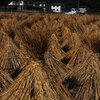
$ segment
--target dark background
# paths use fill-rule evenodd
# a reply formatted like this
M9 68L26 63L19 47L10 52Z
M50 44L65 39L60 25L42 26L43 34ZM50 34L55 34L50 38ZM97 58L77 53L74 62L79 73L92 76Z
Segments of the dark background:
M80 8L81 7L84 7L85 6L89 8L92 12L100 12L100 0L23 0L27 3L31 3L32 5L33 2L42 1L46 1L50 3L54 2L52 3L56 2L60 2L66 4L66 8L67 6L76 7L77 7L79 3ZM14 1L12 0L0 0L0 6L4 6L7 5L10 1ZM14 0L17 1L19 0Z

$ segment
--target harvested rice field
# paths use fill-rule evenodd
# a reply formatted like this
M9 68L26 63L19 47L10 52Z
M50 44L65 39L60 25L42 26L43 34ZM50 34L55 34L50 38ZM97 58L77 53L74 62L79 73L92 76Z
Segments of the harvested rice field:
M100 100L100 16L92 15L74 15L54 14L34 13L30 14L24 13L0 13L0 100Z

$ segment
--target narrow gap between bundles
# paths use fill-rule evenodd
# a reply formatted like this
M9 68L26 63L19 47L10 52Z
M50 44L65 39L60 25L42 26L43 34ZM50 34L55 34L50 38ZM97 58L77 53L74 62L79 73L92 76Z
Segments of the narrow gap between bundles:
M70 58L64 57L65 58L61 59L61 62L66 65L67 65L70 60Z
M13 79L14 79L18 76L21 71L19 68L17 68L11 73L10 77Z
M62 82L63 85L69 89L69 90L78 88L80 86L80 82L73 76L71 77L69 77Z

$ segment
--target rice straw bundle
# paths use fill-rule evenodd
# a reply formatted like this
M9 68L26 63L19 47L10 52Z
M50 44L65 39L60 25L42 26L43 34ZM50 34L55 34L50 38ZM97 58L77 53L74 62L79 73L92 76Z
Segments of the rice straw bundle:
M67 28L65 28L64 34L62 36L60 41L62 41L61 46L60 45L61 49L67 54L65 54L67 58L70 58L74 56L72 55L76 55L75 54L78 49L82 44L81 40L80 39L79 35L77 35L77 34L72 32Z
M0 69L4 70L10 73L17 69L19 69L23 67L25 66L23 65L26 65L28 61L28 59L26 55L20 50L19 50L13 42L7 35L6 33L3 33L2 41L0 45Z
M88 33L88 38L90 42L91 46L90 44L90 47L93 51L94 53L98 53L100 57L100 37L99 39L100 35L100 30L99 29L95 29L97 30L93 30L95 31L89 35Z
M61 100L58 97L58 95L54 93L54 91L50 88L47 76L46 75L45 71L43 71L41 63L37 61L37 62L32 61L29 65L24 68L20 74L15 80L13 84L6 90L1 93L0 95L0 99L3 100L7 100L5 99L10 100L33 100L31 99L36 100ZM68 100L66 99L68 98L64 99L64 100ZM67 99L70 100L72 99Z
M33 62L34 63L30 64L24 68L17 78L15 79L13 84L11 85L10 86L7 90L3 91L0 95L0 99L3 100L29 100L29 95L31 92L31 87L33 83L34 77L34 68L38 67L36 66L38 65Z
M76 100L99 100L100 98L100 73L99 75L100 71L100 63L97 57L93 54L91 50L88 50L84 59L86 59L81 63L76 65L76 66L72 72L68 75L63 83L69 90L70 92Z
M48 79L49 77L49 82L51 87L54 92L58 97L58 100L62 99L63 100L68 100L66 99L71 100L72 98L72 97L67 90L65 90L62 84L62 81L64 78L71 70L70 68L65 66L65 64L64 64L60 61L62 57L63 52L61 52L61 50L58 43L57 44L57 39L55 35L53 34L51 37L51 39L48 50L45 53L44 57L46 66L43 68L46 72L47 74Z
M64 86L60 86L61 84L54 80L53 79L52 75L48 76L47 74L49 73L48 68L49 67L43 66L43 70L44 68L45 70L44 72L41 68L41 73L39 69L35 72L35 79L34 86L35 100L61 100L59 99L66 100L71 100L71 96L68 91L65 91L63 87ZM52 82L55 81L55 83ZM64 93L63 94L63 95L60 94ZM45 73L46 72L48 73Z
M86 58L88 54L88 52L86 51L90 50L86 47L83 46L85 45L81 46L76 50L74 54L71 58L68 64L66 65L69 67L73 69L74 68L78 65L81 64L83 64L86 59Z
M66 100L72 100L72 97L69 92L65 89L64 88L62 85L62 81L67 74L68 74L71 69L67 67L53 56L52 53L51 54L48 50L45 54L45 60L46 66L44 67L46 74L47 72L47 77L49 78L49 82L50 86L54 92L54 95L55 93L58 97L58 99L56 100L61 100L59 99Z
M57 36L54 34L52 34L51 37L50 41L48 42L50 42L48 46L48 51L53 55L59 60L61 60L64 56L65 54L60 47Z
M13 80L11 79L9 74L1 70L0 71L0 92L8 88L8 86L10 86L12 84Z
M44 27L44 31L43 29L42 31L43 27L41 28L40 26L41 29L38 29L38 27L34 25L30 28L32 29L30 29L26 27L25 27L21 29L18 29L21 31L17 32L18 34L18 36L22 42L21 46L22 44L25 50L26 48L26 52L32 57L35 57L33 56L40 58L38 59L42 59L44 52L46 51L48 42L49 36L47 33L45 28L47 27Z

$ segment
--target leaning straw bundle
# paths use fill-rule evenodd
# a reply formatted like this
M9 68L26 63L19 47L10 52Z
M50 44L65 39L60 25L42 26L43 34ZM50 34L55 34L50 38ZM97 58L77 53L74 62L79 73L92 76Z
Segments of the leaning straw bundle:
M54 55L51 55L53 54L49 51L48 50L45 54L45 62L49 70L50 69L61 82L63 79L68 73L71 69L68 67L67 67L56 58L55 59Z
M50 88L47 76L46 75L45 71L43 71L42 66L42 64L41 63L37 61L37 62L32 61L29 65L25 67L18 77L16 78L14 82L7 90L3 91L0 95L0 99L3 100L59 100L56 94L54 94L54 91ZM69 98L68 100L70 100Z
M59 40L55 34L53 34L51 35L51 39L49 47L49 53L51 53L51 55L55 56L55 58L62 62L62 63L66 65L70 63L68 62L73 63L69 60L73 59L71 58L75 59L75 57L77 54L77 52L81 46L82 43L79 36L75 33L71 33L67 28L65 28L64 33L60 39ZM61 43L58 42L62 41L61 42Z
M1 93L0 96L1 100L7 100L5 99L10 100L61 100L57 97L59 96L50 88L47 76L46 75L45 71L43 71L42 67L40 62L32 62L27 66L26 66L20 74L15 80L13 84L6 90ZM67 99L67 98L64 100L70 100L72 99Z
M48 71L48 68L45 66L44 65L42 70L41 68L41 72L39 68L36 72L35 70L35 81L33 86L34 88L35 98L33 99L38 100L60 100L62 98L64 100L65 100L66 97L66 100L71 100L71 98L69 94L70 93L67 93L63 88L62 90L63 86L60 87L61 84L60 84L56 82L57 83L53 83L54 80L52 79L53 80L49 79L52 77L53 78L51 74L50 77L46 74L50 73L46 71ZM62 92L63 94L61 97ZM52 82L50 82L51 80ZM57 85L59 84L59 86ZM56 86L56 90L55 88ZM46 70L43 70L44 69Z
M24 68L26 69L23 69L23 70L20 74L15 80L14 82L7 90L3 91L4 92L0 94L0 99L3 100L29 100L29 95L31 92L31 87L33 83L34 78L33 80L34 74L34 68L38 67L37 66L37 64L33 63L31 64L29 64L29 65Z
M54 92L58 97L58 100L62 99L63 100L71 100L72 97L71 96L67 90L66 91L62 85L62 81L67 74L69 73L70 69L71 68L67 68L64 64L59 61L54 57L52 56L54 55L50 55L52 54L48 51L45 55L45 60L46 64L45 68L44 68L46 72L49 79L49 82L51 87Z
M86 58L88 54L88 52L86 51L90 50L86 47L82 46L80 46L75 52L73 56L71 58L68 64L66 65L72 69L76 67L77 65L82 64L83 64L86 59Z
M63 100L71 100L72 97L68 91L64 89L63 84L62 86L62 81L67 74L68 74L71 69L65 66L65 64L64 64L60 61L62 56L60 56L64 53L62 52L61 54L61 50L59 46L56 42L58 41L56 39L54 42L54 38L56 38L54 34L50 37L52 38L48 49L44 56L46 67L45 65L44 69L46 72L49 79L50 86L54 92L54 94L56 94L58 98L58 100L62 99Z
M100 73L99 75L100 71L100 63L97 57L93 54L91 50L87 50L87 52L84 59L85 59L84 61L77 64L75 68L67 77L63 83L66 87L67 85L67 87L76 100L99 100L100 98ZM82 60L79 57L80 61Z
M21 44L28 54L32 57L36 56L37 57L41 59L42 59L44 52L46 51L48 42L49 36L47 33L47 32L45 28L47 27L44 27L44 31L43 32L43 28L42 30L43 26L41 29L38 29L38 26L34 25L33 24L31 28L25 27L24 28L21 26L17 29L21 31L16 32L19 34L17 34L19 38L22 42L22 44Z
M3 33L2 41L0 45L0 69L2 69L10 73L19 68L23 67L25 64L26 66L26 64L28 60L27 56L25 56L23 52L17 48L15 44L13 42L7 35L6 33Z
M12 84L13 80L11 79L9 74L1 70L0 71L0 92L8 88L8 86L10 86Z
M77 35L77 34L72 32L67 28L65 28L64 33L63 33L61 38L60 41L62 41L60 44L61 49L66 53L67 54L65 54L67 58L69 58L73 57L81 45L82 45L79 35Z
M65 55L65 54L61 48L60 49L60 44L59 44L57 36L54 34L52 34L51 37L50 42L49 40L48 50L51 54L55 56L58 60L61 60Z

